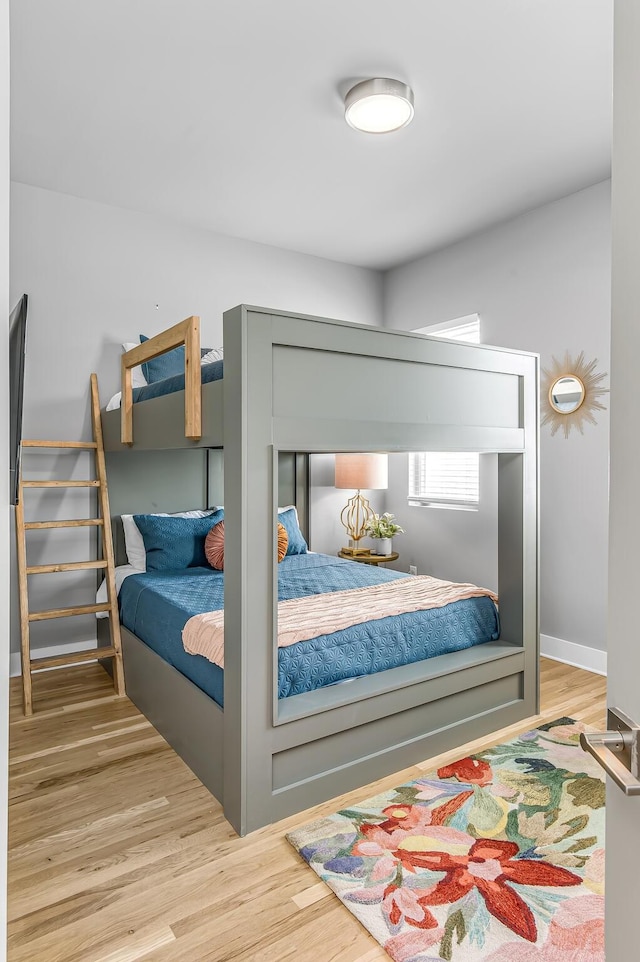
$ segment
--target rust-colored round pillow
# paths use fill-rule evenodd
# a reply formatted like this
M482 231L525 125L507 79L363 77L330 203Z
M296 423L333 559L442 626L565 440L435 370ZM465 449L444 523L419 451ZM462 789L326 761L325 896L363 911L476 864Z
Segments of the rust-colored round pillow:
M279 522L277 526L278 546L278 564L282 561L286 554L288 546L288 535L284 526Z
M221 521L214 525L208 533L205 540L205 553L207 560L211 567L217 570L224 570L224 521ZM285 527L279 522L277 527L278 541L278 562L282 561L286 554L288 545L288 536Z
M205 537L205 555L210 566L217 570L223 570L224 566L224 521L222 520L212 527Z

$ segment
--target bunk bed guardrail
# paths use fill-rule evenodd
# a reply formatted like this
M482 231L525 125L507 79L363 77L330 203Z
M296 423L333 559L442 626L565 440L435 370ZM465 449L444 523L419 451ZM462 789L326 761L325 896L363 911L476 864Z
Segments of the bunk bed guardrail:
M121 443L129 445L133 445L133 396L132 369L184 345L185 351L185 390L184 394L185 414L185 438L196 441L201 438L201 375L200 352L200 317L190 316L169 329L154 336L122 355L121 362L122 395L121 402Z

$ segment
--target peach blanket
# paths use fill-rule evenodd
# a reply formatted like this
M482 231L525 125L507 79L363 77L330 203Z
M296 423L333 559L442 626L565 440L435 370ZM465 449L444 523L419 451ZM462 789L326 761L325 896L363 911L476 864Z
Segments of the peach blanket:
M474 597L488 596L497 604L497 595L489 590L470 584L453 583L426 576L412 576L378 585L309 596L278 602L278 646L283 647L348 628L354 625L414 611L443 607L450 603ZM182 634L184 648L188 653L201 655L220 667L224 667L224 610L217 610L194 616L187 621Z

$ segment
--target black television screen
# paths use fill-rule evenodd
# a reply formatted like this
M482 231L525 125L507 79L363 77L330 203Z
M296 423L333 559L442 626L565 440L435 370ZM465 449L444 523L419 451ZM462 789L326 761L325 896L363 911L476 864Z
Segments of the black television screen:
M9 455L10 477L10 504L17 504L20 461L20 448L22 437L22 420L24 375L26 340L27 303L29 298L24 294L10 315L9 332L9 361L10 415L10 450Z

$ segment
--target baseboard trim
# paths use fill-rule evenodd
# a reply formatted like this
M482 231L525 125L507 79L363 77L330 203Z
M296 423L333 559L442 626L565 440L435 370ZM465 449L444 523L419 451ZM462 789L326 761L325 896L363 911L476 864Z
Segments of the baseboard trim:
M545 657L601 675L607 675L607 652L554 637L541 634L540 639L540 653Z
M32 656L36 658L48 658L79 651L85 651L92 648L97 648L97 643L95 639L83 642L76 642L65 645L52 646L34 649L32 651ZM11 652L10 657L10 673L11 677L21 676L21 657L19 652ZM43 669L46 670L56 670L54 669Z

